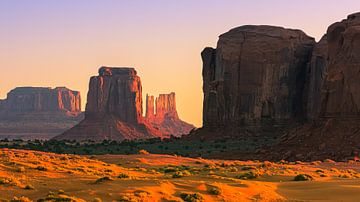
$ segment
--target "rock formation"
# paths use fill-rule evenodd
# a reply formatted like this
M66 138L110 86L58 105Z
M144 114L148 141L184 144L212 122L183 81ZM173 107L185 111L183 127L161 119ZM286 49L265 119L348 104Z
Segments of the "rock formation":
M290 121L304 118L305 114L302 97L304 86L304 82L306 75L306 69L315 41L300 30L285 29L280 27L264 26L251 26L249 25L236 28L220 36L216 49L210 48L205 48L201 55L203 60L203 89L204 93L203 122L203 127L217 130L234 129L241 127L261 128L264 126L274 126L288 123Z
M281 158L293 160L297 159L308 160L315 160L327 158L338 160L345 160L350 157L358 158L360 153L360 92L360 13L349 15L347 19L333 24L329 27L326 34L315 47L312 55L311 64L309 68L309 91L307 111L310 122L294 129L289 132L282 137L282 142L277 147L279 154L276 158Z
M216 49L207 48L202 52L203 66L204 115L203 122L203 128L194 132L191 136L202 135L210 138L213 134L224 138L230 128L233 135L249 135L253 137L273 134L279 138L279 143L259 151L255 156L260 159L278 160L282 159L293 160L316 160L330 158L337 160L343 160L360 157L360 59L360 13L350 14L346 20L332 24L319 42L315 44L313 39L300 31L268 26L241 26L221 35ZM276 127L285 123L287 127Z
M154 98L147 96L146 103L147 107L146 114L146 118L142 117L143 112L142 105L142 87L140 78L134 68L121 68L101 67L99 70L99 75L91 78L89 86L88 96L85 114L85 119L81 123L54 139L94 140L101 141L105 139L120 141L126 139L139 139L159 137L163 138L167 137L175 131L178 134L186 130L186 126L178 118L175 106L175 94L161 96L156 100L158 113L154 115ZM172 128L163 127L163 121L174 127ZM175 116L177 119L169 119ZM156 121L161 119L161 123ZM170 123L166 122L170 120Z
M154 96L146 95L146 108L147 108L146 112L145 119L149 122L156 128L157 128L165 134L170 135L179 136L187 134L194 128L194 126L183 121L179 117L176 108L176 104L175 93L173 92L169 94L161 94L155 99L156 113L154 111Z
M54 89L42 87L19 87L8 92L6 100L0 100L0 136L8 135L8 137L21 135L21 137L27 138L35 134L39 134L40 136L49 138L54 135L59 134L68 129L77 123L83 118L81 110L81 99L79 91L73 91L64 87L58 87Z
M72 91L64 87L58 87L54 89L49 88L33 87L18 87L8 93L7 99L2 101L3 103L2 112L16 113L35 112L61 112L72 113L76 114L81 112L81 102L80 93L76 91Z

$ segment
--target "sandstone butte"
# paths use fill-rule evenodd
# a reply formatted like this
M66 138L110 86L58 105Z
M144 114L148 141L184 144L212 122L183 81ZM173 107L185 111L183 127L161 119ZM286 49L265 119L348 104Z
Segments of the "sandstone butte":
M3 100L0 100L0 134L24 134L25 136L34 133L45 133L58 134L68 129L80 121L83 117L81 110L81 99L80 92L71 90L64 87L51 88L39 87L19 87L12 90L7 94L7 98Z
M262 25L258 26L248 25L235 28L221 35L217 44L217 48L205 48L201 54L203 62L203 90L204 94L203 115L203 127L193 132L189 137L216 138L257 137L255 138L281 137L279 145L259 153L259 159L265 156L269 159L310 160L329 158L340 160L349 157L358 157L360 145L360 90L360 13L350 14L344 21L334 23L328 28L327 32L317 44L313 38L298 30Z
M145 117L143 117L142 98L142 87L140 78L134 68L129 68L101 67L99 70L99 75L91 77L90 81L84 120L74 127L55 138L56 139L85 140L92 140L96 141L109 140L140 139L153 138L157 137L164 138L173 135L180 135L187 134L193 127L179 119L177 114L174 93L167 95L160 95L156 102L156 115L154 112L154 104L150 102L149 97L147 97L147 103L148 109Z

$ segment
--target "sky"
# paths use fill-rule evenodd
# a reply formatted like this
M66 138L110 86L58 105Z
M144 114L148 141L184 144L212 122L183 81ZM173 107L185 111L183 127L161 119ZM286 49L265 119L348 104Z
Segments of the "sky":
M44 86L48 87L65 86L71 89L81 91L83 108L85 106L89 80L90 76L97 75L97 70L101 66L135 67L142 81L144 97L147 93L155 95L162 93L176 92L177 106L180 118L199 127L202 125L202 64L200 53L206 46L215 47L219 35L235 27L248 24L267 24L299 29L319 40L331 23L344 19L349 14L360 11L360 0L304 0L300 1L278 0L121 0L0 0L0 99L5 99L8 91L19 86Z

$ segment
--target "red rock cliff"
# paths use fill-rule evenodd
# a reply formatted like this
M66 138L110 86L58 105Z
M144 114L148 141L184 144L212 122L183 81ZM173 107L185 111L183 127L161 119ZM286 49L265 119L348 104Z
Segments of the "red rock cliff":
M146 100L147 100L146 104L147 108L146 112L145 119L149 122L156 128L157 128L164 134L168 136L169 135L179 136L187 134L194 128L194 126L183 121L179 118L176 107L176 102L175 93L173 92L169 94L161 94L155 99L156 113L154 113L154 96L148 96L147 94Z
M2 110L3 112L12 113L19 113L42 112L56 112L81 113L81 101L80 92L70 90L64 87L58 87L54 89L49 88L35 87L19 87L9 92L6 99L2 101L3 105Z
M73 128L67 131L63 134L55 138L56 139L89 140L101 141L105 139L113 140L136 139L140 139L158 137L162 137L161 131L157 130L142 117L142 88L140 78L134 68L124 68L100 67L98 76L91 77L89 86L88 97L84 121Z

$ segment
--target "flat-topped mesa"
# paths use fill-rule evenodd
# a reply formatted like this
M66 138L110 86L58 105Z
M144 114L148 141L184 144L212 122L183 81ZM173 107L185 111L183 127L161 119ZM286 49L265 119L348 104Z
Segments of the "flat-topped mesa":
M176 93L172 92L169 94L160 94L159 97L157 97L155 101L156 111L156 119L162 120L166 117L170 117L175 119L179 119L176 108L176 103L175 94Z
M10 91L7 96L6 100L2 101L3 108L2 111L6 111L6 113L20 113L43 112L58 112L77 113L81 113L81 99L80 92L71 90L67 88L63 87L58 87L54 89L46 87L19 87Z
M315 40L299 30L287 29L280 27L267 26L263 25L259 26L247 25L233 29L219 37L216 49L210 48L205 48L201 55L203 62L203 89L204 93L203 124L204 128L237 128L247 126L262 126L264 121L267 122L271 121L274 125L288 122L294 119L302 119L305 115L304 104L302 96L304 87L304 82L306 75L306 68L309 61Z
M92 117L114 116L125 122L132 123L140 123L142 120L142 89L140 77L138 77L134 68L121 68L101 67L99 70L99 76L91 77L89 86L88 97L85 116L89 118Z

